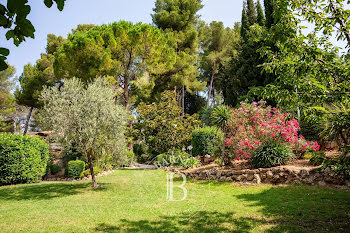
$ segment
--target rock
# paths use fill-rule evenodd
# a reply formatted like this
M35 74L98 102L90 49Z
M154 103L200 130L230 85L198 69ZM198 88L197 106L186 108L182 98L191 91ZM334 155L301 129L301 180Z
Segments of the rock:
M319 181L318 184L320 186L326 186L327 185L326 182L322 181Z
M259 175L260 174L254 174L254 178L253 183L258 184L262 183L261 182L261 179Z
M228 182L232 182L232 180L233 182L232 177L226 177L225 181Z
M309 171L305 169L303 169L300 171L300 175L303 177L305 177L309 175Z
M243 174L242 170L235 170L231 172L233 173L231 174L235 175L239 175Z
M248 174L247 176L247 180L250 181L252 181L254 179L254 175L256 174Z
M272 171L267 171L266 173L266 177L267 179L271 179L273 176L273 175Z

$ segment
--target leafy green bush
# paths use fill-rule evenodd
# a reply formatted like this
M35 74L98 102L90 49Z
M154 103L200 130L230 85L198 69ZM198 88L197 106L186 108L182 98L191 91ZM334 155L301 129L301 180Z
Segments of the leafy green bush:
M334 158L326 158L323 162L322 170L323 169L329 168L331 171L331 172L348 179L349 177L350 179L350 146L348 145L343 148L343 152L342 156Z
M86 177L90 175L91 175L90 169L87 169L80 174L80 178ZM94 170L94 174L97 175L101 173L102 173L102 169L98 167L94 167L93 170Z
M311 157L309 163L316 166L323 164L326 159L326 157L324 151L312 151L314 152L309 152L310 155L311 153Z
M200 156L208 154L211 155L219 153L220 151L221 146L223 142L223 134L220 129L219 129L215 127L202 127L204 128L199 128L195 129L192 133L192 148L193 146L192 152L194 156Z
M0 134L0 185L10 184L38 182L45 173L48 159L49 157L49 148L48 144L44 141L36 137L24 136L20 135L8 134Z
M196 158L192 157L190 154L177 150L174 154L168 153L160 154L155 158L157 159L156 164L161 167L176 166L186 168L190 168L195 166L200 163L199 162Z
M61 171L62 169L59 165L55 164L49 164L51 163L47 164L47 169L50 170L51 174L54 175Z
M257 148L253 153L252 159L251 161L254 166L260 168L266 168L285 164L288 162L289 158L293 156L292 150L288 147L283 145L274 143L269 143L271 144L265 144Z
M75 178L80 178L81 174L84 172L85 168L85 162L80 160L75 160L73 161L69 161L68 164L67 169L67 173L68 177Z

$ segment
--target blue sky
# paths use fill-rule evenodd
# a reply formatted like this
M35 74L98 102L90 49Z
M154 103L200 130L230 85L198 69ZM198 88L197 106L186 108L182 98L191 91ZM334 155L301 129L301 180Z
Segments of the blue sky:
M40 53L45 52L46 40L46 36L51 33L65 37L74 28L79 24L102 24L122 20L126 20L134 22L138 22L151 23L151 15L155 0L67 0L64 10L61 12L54 7L50 9L45 7L43 0L29 0L32 9L29 18L36 29L35 35L35 39L28 39L17 47L13 45L12 40L6 41L4 30L0 30L0 45L10 49L10 54L7 61L16 68L16 75L20 75L23 70L23 66L28 63L34 64L37 59L40 58ZM234 23L240 21L243 2L242 0L203 0L204 7L200 12L202 19L208 22L215 20L224 22L225 26L232 27ZM0 0L3 5L7 0Z

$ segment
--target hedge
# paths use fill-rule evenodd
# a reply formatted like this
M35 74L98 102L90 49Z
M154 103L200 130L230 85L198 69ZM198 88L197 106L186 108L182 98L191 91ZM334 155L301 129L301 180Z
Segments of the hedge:
M202 156L207 154L211 155L219 153L223 142L223 134L220 129L219 129L215 127L202 127L204 128L199 128L195 129L192 133L192 148L193 146L192 152L193 156Z
M47 163L49 156L49 147L47 143L39 138L35 137L10 134L0 134L0 185L24 183L32 183L40 181L43 175L45 175Z

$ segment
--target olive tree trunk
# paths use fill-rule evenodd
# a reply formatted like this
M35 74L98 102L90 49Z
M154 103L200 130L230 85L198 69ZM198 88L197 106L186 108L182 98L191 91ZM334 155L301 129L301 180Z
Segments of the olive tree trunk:
M93 168L92 158L90 154L88 156L88 162L91 175L93 186L94 189L98 188L99 186L97 183Z

